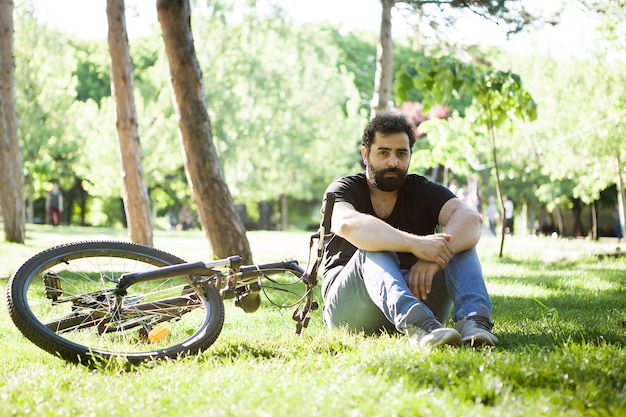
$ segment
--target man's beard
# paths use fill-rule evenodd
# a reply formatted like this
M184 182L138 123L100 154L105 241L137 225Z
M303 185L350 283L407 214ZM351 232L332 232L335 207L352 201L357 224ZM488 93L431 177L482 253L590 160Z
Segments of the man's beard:
M397 168L389 168L376 171L369 163L367 167L369 182L375 187L384 192L390 192L398 190L406 178L407 172ZM385 177L386 173L394 173L398 176Z

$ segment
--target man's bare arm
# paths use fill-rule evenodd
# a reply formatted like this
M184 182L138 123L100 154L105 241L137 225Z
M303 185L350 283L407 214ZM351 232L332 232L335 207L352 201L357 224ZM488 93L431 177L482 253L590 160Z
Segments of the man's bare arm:
M332 231L360 249L371 251L388 251L413 253L417 258L436 263L442 269L454 254L453 246L447 241L451 238L447 235L438 235L418 236L394 228L385 222L373 216L358 212L350 203L340 202L335 204L332 220Z
M444 228L445 233L451 236L450 242L452 243L455 252L460 252L475 247L480 238L482 230L482 217L476 210L457 198L454 198L447 201L442 208L439 215L439 222Z

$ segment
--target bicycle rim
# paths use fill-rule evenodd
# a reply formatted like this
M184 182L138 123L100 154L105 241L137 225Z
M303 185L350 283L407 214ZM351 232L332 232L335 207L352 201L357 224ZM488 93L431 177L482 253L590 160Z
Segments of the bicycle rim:
M182 259L154 248L125 242L105 241L101 242L79 242L55 247L36 255L26 262L12 277L8 287L9 310L14 323L26 337L46 351L73 362L92 362L119 356L133 363L155 358L173 358L186 354L196 353L207 348L214 342L222 328L224 317L223 303L216 289L208 283L198 285L192 276L177 276L141 282L131 286L124 297L117 297L113 291L119 278L125 273L147 271L166 265L181 263Z

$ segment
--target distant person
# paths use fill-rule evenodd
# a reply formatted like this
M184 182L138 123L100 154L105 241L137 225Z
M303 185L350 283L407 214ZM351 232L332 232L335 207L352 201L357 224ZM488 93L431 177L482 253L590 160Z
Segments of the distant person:
M514 204L510 197L505 195L503 203L504 208L505 220L504 226L505 228L505 233L509 233L509 234L513 235L514 231Z
M361 152L366 167L365 171L338 179L326 188L336 196L331 228L333 234L326 246L322 291L324 301L323 318L329 328L343 328L368 334L389 331L405 334L414 345L422 347L432 347L462 343L473 345L495 345L499 342L492 332L492 303L486 288L476 248L482 229L482 219L475 209L465 204L447 188L416 174L407 174L416 137L412 126L401 113L378 113L363 130ZM453 308L455 325L452 329L444 325ZM438 224L445 228L445 234L435 234Z
M497 234L496 230L497 224L498 210L496 202L496 198L494 196L490 196L488 200L488 205L486 211L489 223L489 229L495 237Z
M187 205L188 204L183 204L179 210L178 219L179 222L177 226L177 230L188 230L192 229L194 225L194 221L193 216Z
M175 213L171 210L168 210L167 214L166 212L166 218L168 222L170 231L171 230L175 230L177 225L177 221Z
M52 190L47 194L46 201L46 211L49 219L55 227L60 225L61 214L63 210L63 196L60 190L59 186L57 182L52 182Z
M536 234L542 234L547 236L553 234L555 231L552 217L545 207L543 207L540 214L539 218L536 222L535 230Z

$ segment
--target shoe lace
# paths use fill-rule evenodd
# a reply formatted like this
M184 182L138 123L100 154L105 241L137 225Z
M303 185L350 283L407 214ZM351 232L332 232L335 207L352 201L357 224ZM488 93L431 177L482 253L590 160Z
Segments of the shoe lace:
M432 317L429 317L418 323L416 323L416 325L427 333L429 333L439 328L443 327L443 326L436 318Z
M488 331L491 332L493 327L493 323L490 320L490 319L484 316L471 316L473 317L469 317L466 319L473 321L477 327Z

